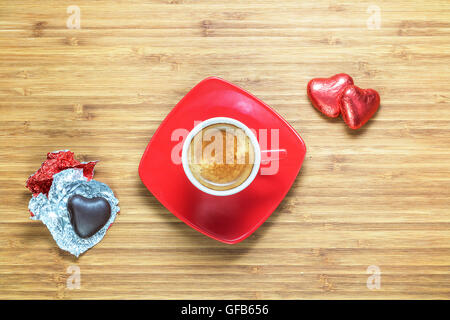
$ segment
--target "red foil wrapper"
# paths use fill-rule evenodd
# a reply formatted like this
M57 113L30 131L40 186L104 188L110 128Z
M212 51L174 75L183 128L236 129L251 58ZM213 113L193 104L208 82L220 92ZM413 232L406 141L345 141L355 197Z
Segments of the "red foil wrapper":
M47 160L43 162L40 168L31 176L27 179L26 186L33 194L33 196L37 196L40 192L47 196L53 181L53 175L69 168L78 168L83 169L83 175L90 181L93 177L95 164L96 166L97 161L82 163L74 159L74 153L70 151L59 151L55 152L47 153Z

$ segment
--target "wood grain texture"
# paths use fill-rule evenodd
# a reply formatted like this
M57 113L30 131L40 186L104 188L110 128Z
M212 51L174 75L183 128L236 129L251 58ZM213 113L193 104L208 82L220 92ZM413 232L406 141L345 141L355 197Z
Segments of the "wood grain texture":
M0 8L0 299L143 298L179 299L184 298L274 299L383 298L450 299L450 3L446 1L302 1L298 0L226 1L161 0L151 1L64 1L2 0ZM258 96L288 120L304 139L308 150L304 165L287 197L263 226L244 242L232 246L219 243L194 231L169 213L144 187L137 174L138 162L151 136L174 105L199 81L210 75L221 76ZM58 249L44 225L29 220L27 206L31 194L24 188L26 178L38 168L48 151L70 149L82 160L99 160L95 178L110 185L120 200L121 214L102 242L78 259ZM330 120L320 115L310 104L306 95L307 80L341 72L350 73L358 86L377 89L383 104L374 118L360 131L350 131L340 119ZM68 5L78 5L81 10L81 30L71 30L66 27ZM75 264L81 269L81 289L66 289L67 267ZM367 267L374 264L382 270L380 290L367 289ZM369 4L381 7L381 29L369 30L366 26Z

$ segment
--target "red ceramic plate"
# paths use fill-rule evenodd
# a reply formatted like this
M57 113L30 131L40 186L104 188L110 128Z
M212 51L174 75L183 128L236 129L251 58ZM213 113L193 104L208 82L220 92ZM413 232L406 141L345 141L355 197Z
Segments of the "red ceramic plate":
M254 232L271 214L283 199L293 183L300 169L306 153L305 144L297 132L279 115L262 101L240 88L220 78L211 77L200 82L179 102L164 120L151 139L142 157L139 167L140 178L152 194L172 213L187 224L202 233L217 240L231 244L240 242ZM187 179L181 164L182 132L188 133L199 122L214 117L229 117L240 121L256 131L261 146L261 138L258 134L266 129L269 137L267 149L270 149L270 131L276 129L279 134L279 148L287 151L287 157L278 161L278 171L272 175L258 175L246 189L234 195L221 197L207 194L199 190ZM180 162L173 160L178 153ZM261 150L266 149L264 145Z

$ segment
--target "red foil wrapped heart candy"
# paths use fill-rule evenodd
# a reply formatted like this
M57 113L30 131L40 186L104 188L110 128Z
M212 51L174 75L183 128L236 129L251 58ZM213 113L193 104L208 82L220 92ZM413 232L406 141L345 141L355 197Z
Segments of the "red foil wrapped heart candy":
M310 81L307 86L307 94L313 105L313 106L324 114L330 117L338 117L340 113L339 97L344 89L349 85L353 85L353 79L348 74L340 73L328 78L315 78Z
M379 107L380 103L380 97L376 90L370 89L362 89L354 85L351 85L346 87L339 97L340 110L344 121L352 129L357 129L361 127L375 114Z

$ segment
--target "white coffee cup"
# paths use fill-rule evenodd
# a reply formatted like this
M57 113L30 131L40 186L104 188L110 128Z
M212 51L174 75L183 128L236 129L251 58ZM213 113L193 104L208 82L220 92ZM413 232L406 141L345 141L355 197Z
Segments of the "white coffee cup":
M257 139L254 132L241 122L235 119L226 117L213 117L215 118L210 118L196 125L188 134L184 142L182 150L182 165L185 173L190 182L197 188L205 193L217 196L227 196L235 194L247 188L253 181L257 175L260 168L261 160L261 150ZM247 179L239 185L231 189L225 190L216 190L206 187L197 180L192 173L188 161L188 150L192 140L198 133L208 126L221 123L233 125L243 130L249 139L254 152L254 160L253 167Z

